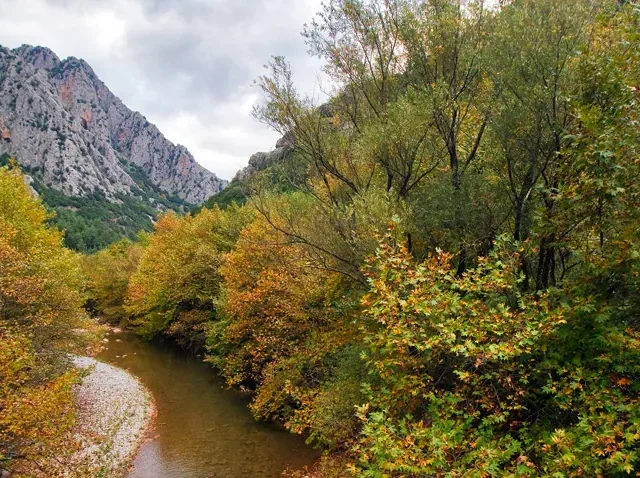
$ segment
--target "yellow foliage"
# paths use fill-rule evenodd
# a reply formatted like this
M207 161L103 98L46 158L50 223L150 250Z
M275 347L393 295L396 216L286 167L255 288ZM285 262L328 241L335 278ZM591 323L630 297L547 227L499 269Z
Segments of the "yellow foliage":
M82 308L82 276L77 255L62 246L62 233L46 225L47 214L41 203L32 197L20 173L16 169L0 168L0 467L18 468L26 463L36 463L40 457L52 455L62 444L63 437L73 422L72 398L70 386L74 379L74 374L67 371L67 353L72 352L83 344L89 324Z
M302 248L289 244L286 237L271 226L263 217L259 217L242 232L236 248L226 256L221 272L224 277L226 290L222 306L226 317L230 318L230 323L224 334L227 342L237 346L236 352L227 358L226 375L231 383L240 383L245 380L260 380L263 368L267 363L290 353L317 323L318 317L313 315L312 304L322 301L322 285L326 275L319 271L311 271Z
M192 332L193 337L176 335L177 339L191 345L196 336L203 339L202 326L193 327L193 322L196 318L203 323L209 318L209 312L213 310L214 299L218 296L221 279L218 269L222 261L222 254L232 248L239 233L251 214L247 208L230 207L224 212L217 208L203 209L198 215L181 217L171 213L162 216L158 221L140 260L139 266L129 283L125 310L133 317L134 323L139 324L143 333L150 336L165 332L171 333ZM183 319L191 322L187 328L173 322ZM183 314L191 310L201 312L196 314Z
M89 256L83 257L83 268L87 279L88 307L108 321L114 323L120 322L126 318L124 307L129 281L131 277L136 270L144 250L143 244L137 243L132 243L126 239L110 246L106 249Z

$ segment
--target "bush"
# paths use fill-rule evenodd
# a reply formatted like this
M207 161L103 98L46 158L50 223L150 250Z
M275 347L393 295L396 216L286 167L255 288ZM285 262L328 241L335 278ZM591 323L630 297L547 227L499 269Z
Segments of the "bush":
M630 324L628 301L602 297L598 308L596 296L605 294L597 277L622 278L601 263L602 277L593 271L564 290L524 293L519 289L522 277L518 272L522 252L498 245L489 258L481 258L478 267L459 277L451 267L451 255L439 253L416 265L405 249L383 244L369 272L371 292L362 302L367 306L367 320L362 325L367 346L366 361L370 374L380 382L368 385L368 400L359 412L363 428L358 448L359 460L355 468L366 476L390 474L466 476L505 473L520 476L558 475L621 476L638 467L640 410L637 406L638 384L633 381L640 370L640 337ZM623 263L625 268L637 269L640 255L631 253Z

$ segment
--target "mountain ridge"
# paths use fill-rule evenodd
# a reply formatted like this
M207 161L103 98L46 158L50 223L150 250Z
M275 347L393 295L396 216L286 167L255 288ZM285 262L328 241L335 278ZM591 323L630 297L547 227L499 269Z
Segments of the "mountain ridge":
M100 79L86 61L72 56L62 60L48 47L24 45L11 50L0 45L0 153L13 156L45 185L68 196L87 197L97 192L103 193L108 200L117 202L120 195L141 195L142 191L135 175L141 170L153 185L165 193L176 196L187 203L196 205L222 190L228 183L197 163L186 147L171 142L139 112L129 109Z

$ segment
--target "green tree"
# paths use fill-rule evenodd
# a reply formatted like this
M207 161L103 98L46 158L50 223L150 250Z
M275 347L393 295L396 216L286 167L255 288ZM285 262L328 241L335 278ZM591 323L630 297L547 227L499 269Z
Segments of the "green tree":
M134 243L127 240L122 240L92 255L84 256L82 265L87 281L87 309L111 323L118 324L126 320L127 316L124 306L130 280L137 268L144 250L144 244L148 239L147 234L141 234L138 242Z

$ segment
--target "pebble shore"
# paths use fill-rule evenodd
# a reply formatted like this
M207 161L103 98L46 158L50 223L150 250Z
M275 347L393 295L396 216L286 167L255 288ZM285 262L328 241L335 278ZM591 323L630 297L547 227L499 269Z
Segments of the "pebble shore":
M74 365L87 373L75 390L78 409L75 434L81 446L73 461L77 463L77 471L82 475L113 477L123 476L141 444L145 439L155 413L155 407L150 393L138 380L126 371L88 357L73 357Z

